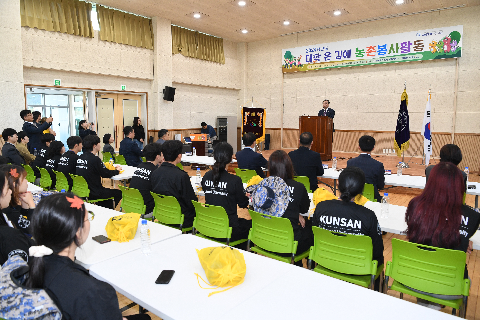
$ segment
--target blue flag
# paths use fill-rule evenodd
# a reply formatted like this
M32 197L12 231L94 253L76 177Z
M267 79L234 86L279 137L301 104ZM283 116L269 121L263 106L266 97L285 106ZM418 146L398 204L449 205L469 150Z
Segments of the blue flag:
M408 96L405 89L401 97L401 102L397 120L396 130L395 133L394 148L398 156L401 156L402 152L409 148L410 133L409 126L409 118L407 106L408 104Z

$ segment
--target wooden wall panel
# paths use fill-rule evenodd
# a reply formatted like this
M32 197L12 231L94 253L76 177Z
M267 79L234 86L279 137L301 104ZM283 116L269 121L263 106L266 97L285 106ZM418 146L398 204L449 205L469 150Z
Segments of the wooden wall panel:
M470 172L480 172L480 148L479 150L480 142L480 135L456 134L454 140L455 144L459 146L462 151L463 159L461 163L460 162L459 167L462 171L468 165Z

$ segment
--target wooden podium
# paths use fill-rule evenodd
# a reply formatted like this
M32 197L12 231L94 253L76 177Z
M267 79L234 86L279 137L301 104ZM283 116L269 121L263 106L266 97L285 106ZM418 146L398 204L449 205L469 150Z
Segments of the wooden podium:
M320 153L322 161L328 160L332 160L332 152L333 130L333 121L330 117L324 116L299 116L299 122L300 134L304 132L311 132L313 136L313 144L311 150Z

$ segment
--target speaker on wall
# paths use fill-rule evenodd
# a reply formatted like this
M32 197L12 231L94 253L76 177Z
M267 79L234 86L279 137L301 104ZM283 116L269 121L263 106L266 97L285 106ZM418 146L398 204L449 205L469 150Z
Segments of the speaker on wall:
M174 101L175 89L177 88L166 86L165 85L165 89L163 91L163 99L167 101Z

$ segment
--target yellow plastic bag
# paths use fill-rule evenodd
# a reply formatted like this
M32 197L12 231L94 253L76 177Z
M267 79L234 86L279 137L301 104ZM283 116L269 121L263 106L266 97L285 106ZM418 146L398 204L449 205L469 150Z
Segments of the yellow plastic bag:
M262 178L258 175L254 176L248 181L247 187L260 183L263 179L264 178Z
M239 250L226 246L221 247L210 247L200 250L196 250L201 264L205 272L207 279L210 283L208 283L196 273L198 284L202 289L217 289L218 287L227 288L223 290L211 292L208 296L228 290L242 283L243 283L246 272L246 266L243 254ZM199 278L213 288L204 288L201 286L198 278Z
M361 194L360 194L356 196L354 200L356 204L363 206L364 206L367 201L369 201L368 199Z
M125 213L125 214L113 217L108 220L106 227L107 236L113 241L123 242L127 242L135 237L138 225L139 220L141 215L137 213Z
M337 199L337 198L335 195L328 191L324 188L317 188L313 194L313 202L315 207L320 202L328 200Z
M105 167L109 170L117 170L114 165L110 164L110 162L104 162ZM123 170L119 171L119 173L121 174L125 171Z

